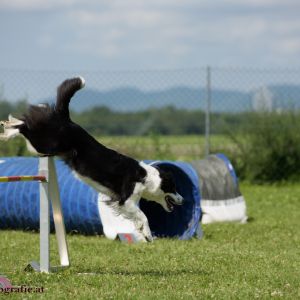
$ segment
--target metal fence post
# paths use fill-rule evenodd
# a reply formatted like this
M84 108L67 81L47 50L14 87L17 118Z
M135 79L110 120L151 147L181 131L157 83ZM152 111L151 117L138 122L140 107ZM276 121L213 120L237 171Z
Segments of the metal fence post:
M209 65L206 70L206 104L205 123L205 156L208 156L210 152L210 122L211 102L211 68Z

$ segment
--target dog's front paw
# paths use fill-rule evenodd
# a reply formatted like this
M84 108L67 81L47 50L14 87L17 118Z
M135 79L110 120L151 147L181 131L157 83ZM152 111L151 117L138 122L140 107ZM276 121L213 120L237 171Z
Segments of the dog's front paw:
M148 243L149 242L153 242L153 239L151 231L148 225L147 226L146 228L144 225L143 229L143 233Z
M143 223L139 222L136 225L136 227L139 233L143 238L144 241L147 242L152 242L153 240L152 234L150 229L149 226L148 222Z
M150 235L149 235L145 237L147 242L153 242L153 238L151 233Z

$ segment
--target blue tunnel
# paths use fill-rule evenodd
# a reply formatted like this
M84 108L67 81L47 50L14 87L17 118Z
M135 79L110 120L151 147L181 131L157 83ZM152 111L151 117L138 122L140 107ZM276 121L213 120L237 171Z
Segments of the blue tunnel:
M140 207L147 216L151 230L154 236L161 237L172 237L182 239L188 239L194 236L199 228L199 221L201 216L199 180L196 172L190 164L182 162L162 161L153 162L147 161L146 162L167 170L171 172L175 180L178 191L185 199L184 205L176 207L172 213L167 213L159 204L141 199L140 203ZM98 195L96 191L84 183L74 177L71 170L60 160L55 161L65 223L67 232L76 232L89 235L103 234L102 226L98 208ZM0 183L0 229L12 229L35 230L39 229L39 182L11 182L9 183ZM0 158L0 176L37 175L38 171L38 158L14 157L12 158ZM51 219L51 231L55 231L52 216Z
M146 162L172 173L175 181L177 192L183 196L185 200L183 206L175 206L173 212L171 213L166 212L159 204L141 199L140 203L140 207L147 216L151 230L154 236L163 237L174 237L179 236L180 239L188 239L195 235L198 229L201 211L200 206L200 191L198 175L194 169L190 164L184 162L160 161L150 162L152 161L146 161Z

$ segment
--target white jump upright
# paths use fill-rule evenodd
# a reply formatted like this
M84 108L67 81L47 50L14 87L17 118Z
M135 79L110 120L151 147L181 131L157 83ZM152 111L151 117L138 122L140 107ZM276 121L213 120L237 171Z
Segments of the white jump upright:
M40 184L40 263L32 262L30 263L34 270L41 272L51 272L58 268L56 267L51 268L50 263L50 201L52 204L53 215L60 260L60 267L66 267L70 265L69 260L67 241L63 215L58 184L55 165L53 157L41 157L39 160L39 175L47 177L45 182L41 181Z
M65 227L62 209L59 190L55 165L53 157L39 157L39 174L36 176L14 176L0 177L0 182L25 181L39 181L40 197L40 263L33 261L29 264L35 271L48 273L56 270L61 267L67 267L70 265L67 244ZM50 262L50 202L51 202L58 246L60 261L60 266L56 267L51 267Z

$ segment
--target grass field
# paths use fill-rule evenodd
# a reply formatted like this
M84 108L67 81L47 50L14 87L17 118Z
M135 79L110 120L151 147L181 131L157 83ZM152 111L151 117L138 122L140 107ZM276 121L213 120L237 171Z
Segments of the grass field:
M136 137L132 136L130 137L122 136L118 137L112 136L104 136L97 139L104 144L123 153L130 155L139 159L164 159L188 161L203 158L205 155L205 137L201 135L164 136L158 135L140 136ZM224 152L228 148L232 149L234 145L233 141L226 135L211 135L210 141L212 153L221 148Z
M102 237L88 237L77 235L68 236L70 255L72 265L69 269L53 274L25 273L22 268L31 260L38 258L38 248L39 234L17 231L0 231L0 274L8 276L14 286L45 287L43 295L29 294L9 294L9 299L32 298L39 296L49 299L213 299L278 299L300 299L300 185L264 186L242 185L241 189L247 201L248 213L251 221L247 224L218 224L204 226L205 237L201 240L180 241L169 239L159 239L150 244L127 245L107 240ZM57 264L57 247L53 247L52 256ZM55 246L55 237L51 236L52 241Z
M150 136L101 136L97 138L101 143L111 148L136 158L137 159L165 159L189 161L205 157L205 137L198 135L166 136L156 135L152 135ZM1 145L0 156L14 156L31 155L27 150L26 145L23 139L18 138ZM221 149L224 151L228 148L232 149L235 146L230 138L224 135L212 135L211 140L212 152L217 149Z

